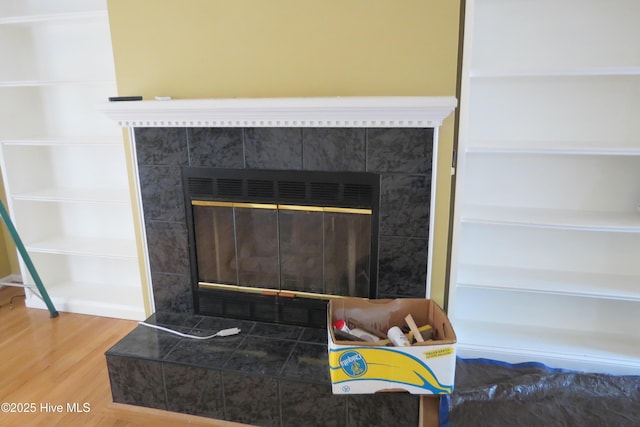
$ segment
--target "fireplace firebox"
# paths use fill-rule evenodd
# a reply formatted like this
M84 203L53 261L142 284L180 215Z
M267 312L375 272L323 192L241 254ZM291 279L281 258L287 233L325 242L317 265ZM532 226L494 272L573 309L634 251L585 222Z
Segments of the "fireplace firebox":
M199 314L308 326L324 327L326 320L326 303L328 299L352 296L375 299L378 270L378 216L380 201L380 176L374 173L362 172L335 172L184 167L182 171L190 255L191 278L195 311Z

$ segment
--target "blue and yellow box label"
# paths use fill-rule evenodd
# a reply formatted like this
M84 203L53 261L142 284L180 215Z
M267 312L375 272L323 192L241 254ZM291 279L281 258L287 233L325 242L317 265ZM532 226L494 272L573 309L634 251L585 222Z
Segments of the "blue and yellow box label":
M451 372L451 362L455 363L455 348L451 346L440 347L436 349L431 346L400 347L366 346L345 347L341 346L337 348L329 348L329 355L330 374L334 393L338 394L359 393L372 393L383 390L398 389L404 390L414 394L450 394L453 390L453 372Z

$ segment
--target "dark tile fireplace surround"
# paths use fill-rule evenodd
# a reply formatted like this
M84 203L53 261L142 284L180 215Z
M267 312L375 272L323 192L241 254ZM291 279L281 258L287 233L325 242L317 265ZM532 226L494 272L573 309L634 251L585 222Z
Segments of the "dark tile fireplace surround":
M191 334L208 335L220 329L237 326L243 330L239 335L202 341L192 340L139 326L106 353L114 401L244 423L269 426L417 426L419 397L403 393L387 393L371 395L332 395L329 378L325 330L196 315L193 306L181 170L182 166L203 167L375 172L381 174L378 298L424 297L426 284L432 153L434 132L431 128L217 128L135 128L135 144L156 314L146 321Z

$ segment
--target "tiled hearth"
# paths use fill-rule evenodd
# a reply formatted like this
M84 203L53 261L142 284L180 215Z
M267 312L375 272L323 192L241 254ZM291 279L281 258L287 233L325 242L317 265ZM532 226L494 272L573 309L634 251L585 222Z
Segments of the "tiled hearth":
M326 331L286 325L278 325L209 317L169 314L156 314L148 321L195 335L210 335L223 328L240 327L242 331L239 335L208 340L195 340L140 326L108 351L106 355L114 402L130 404L262 426L319 426L400 426L415 427L418 423L419 397L405 393L390 393L371 395L332 395L327 360Z
M152 290L156 313L147 321L197 335L209 335L221 329L236 326L242 329L241 335L198 341L139 326L106 353L114 401L264 426L417 426L420 398L404 393L384 393L372 395L332 395L329 379L326 330L201 316L194 313L181 170L183 166L237 168L375 172L381 175L378 298L425 297L428 280L429 238L432 161L436 129L455 106L455 98L412 98L264 100L194 100L107 105L104 110L123 125L132 128ZM239 106L249 106L246 115Z

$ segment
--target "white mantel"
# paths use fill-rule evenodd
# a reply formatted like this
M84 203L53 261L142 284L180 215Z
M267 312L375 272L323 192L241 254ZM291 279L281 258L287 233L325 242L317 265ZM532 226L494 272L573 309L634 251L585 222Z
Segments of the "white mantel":
M193 99L122 101L110 102L98 105L98 109L124 127L403 127L438 128L457 106L456 97L408 96L406 97L336 97L314 98L275 98Z

